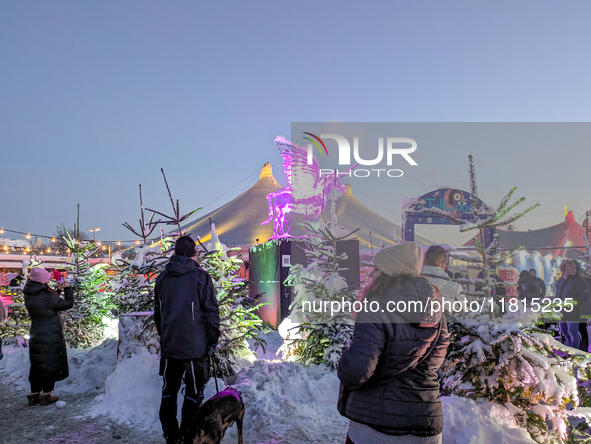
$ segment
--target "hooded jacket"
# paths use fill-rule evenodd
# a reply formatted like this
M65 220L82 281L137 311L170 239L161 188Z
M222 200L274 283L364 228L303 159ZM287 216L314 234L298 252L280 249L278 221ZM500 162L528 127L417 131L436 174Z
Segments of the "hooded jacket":
M23 290L25 305L31 319L31 326L29 344L29 350L31 366L31 375L54 381L61 381L69 376L67 353L59 312L73 308L73 292L71 288L65 288L65 299L60 298L58 294L49 290L45 284L28 280Z
M166 266L164 271L158 276L155 286L155 303L154 314L156 326L161 339L161 356L165 358L178 359L196 359L205 357L210 346L217 343L220 335L220 322L218 304L215 289L211 278L207 272L198 267L197 263L190 258L174 255Z
M578 261L574 261L575 265L575 275L569 275L567 278L561 277L557 284L557 288L556 297L562 299L570 298L572 302L573 300L576 304L571 312L563 311L562 321L575 322L581 322L581 315L591 315L591 302L589 299L589 290L586 282L580 274L580 265Z
M342 355L337 373L342 384L340 393L339 412L344 416L356 422L365 424L382 433L393 435L407 435L430 436L440 434L443 428L443 417L437 371L444 361L449 341L445 316L440 317L441 326L422 327L406 314L388 311L388 301L404 302L417 301L425 302L433 296L435 290L425 278L412 278L408 283L397 282L380 295L370 300L379 302L380 308L375 312L363 311L358 314L350 347ZM437 341L431 353L422 361L434 341ZM343 396L346 390L351 390L345 402Z

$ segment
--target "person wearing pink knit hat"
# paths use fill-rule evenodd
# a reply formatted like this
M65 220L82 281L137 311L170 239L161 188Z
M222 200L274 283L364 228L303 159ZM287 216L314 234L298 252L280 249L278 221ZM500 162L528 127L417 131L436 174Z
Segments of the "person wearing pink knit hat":
M57 292L48 285L51 275L48 271L40 267L32 268L23 291L25 298L25 305L31 319L29 346L30 361L31 365L29 379L31 386L31 393L27 396L30 407L37 404L44 406L56 402L59 398L52 395L55 383L68 377L69 373L66 346L59 312L72 308L74 303L72 290L67 283L59 282ZM59 294L63 290L65 294L65 299L60 298Z

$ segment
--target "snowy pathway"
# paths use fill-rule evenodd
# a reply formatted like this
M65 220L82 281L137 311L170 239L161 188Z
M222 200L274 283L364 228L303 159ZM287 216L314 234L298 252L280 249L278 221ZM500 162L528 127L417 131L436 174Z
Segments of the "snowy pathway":
M55 393L68 404L60 409L56 405L45 407L28 407L26 397L28 389L28 350L11 347L5 347L5 357L0 363L0 444L15 444L28 443L47 444L68 443L101 444L105 443L164 444L158 417L162 380L158 373L158 358L141 349L130 358L116 363L116 341L110 340L97 347L85 350L69 349L70 378L57 383ZM268 334L269 350L252 362L246 361L234 385L242 394L246 405L245 428L245 444L343 444L348 421L337 413L336 405L339 382L336 375L318 366L305 367L299 364L275 360L280 340L277 334ZM525 431L517 427L508 410L501 406L452 396L442 399L445 419L443 444L488 444L492 442L507 444L536 444ZM237 443L236 426L228 430L223 444ZM208 383L205 392L206 399L215 394L215 385L213 380Z
M67 406L61 409L54 405L44 407L38 406L28 407L26 396L28 392L10 382L6 377L0 377L0 444L21 444L25 443L48 444L91 444L124 443L161 444L165 441L160 436L150 432L142 431L118 424L110 419L103 417L92 419L87 413L97 394L65 394L60 397L67 402Z

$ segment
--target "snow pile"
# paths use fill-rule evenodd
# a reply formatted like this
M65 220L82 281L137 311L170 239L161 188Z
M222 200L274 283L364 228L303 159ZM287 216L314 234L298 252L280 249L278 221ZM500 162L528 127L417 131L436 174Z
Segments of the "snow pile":
M335 372L328 373L317 366L307 368L299 364L290 362L276 363L257 361L254 366L241 373L234 385L242 395L246 406L245 423L246 442L261 442L273 439L280 441L282 437L287 443L318 443L343 442L348 422L338 414L336 407L339 382ZM235 430L231 430L228 434L235 437ZM230 443L235 438L229 438Z
M29 385L28 378L30 365L28 348L24 348L17 346L10 346L4 345L3 350L4 358L0 362L0 375L5 376L16 387L29 389Z
M159 367L159 358L144 349L139 349L138 353L134 354L129 358L118 363L114 371L105 381L105 393L96 397L97 404L91 408L91 416L104 415L110 416L119 422L135 426L142 429L152 429L160 432L158 413L161 398L162 378L158 375Z
M525 430L517 426L509 410L502 406L487 401L479 403L467 398L453 396L442 398L444 421L443 444L488 443L519 444L534 444L535 442Z
M75 394L76 393L101 392L104 390L106 378L115 371L117 352L117 340L109 339L98 346L90 349L68 349L70 377L65 380L57 383L55 388L61 391Z
M110 339L105 341L99 346L88 349L68 349L69 370L70 376L66 379L56 383L56 392L75 394L102 391L107 377L115 370L117 347L117 340ZM30 387L28 380L30 365L28 348L8 346L3 348L4 357L0 362L0 374L6 377L14 385L28 391Z

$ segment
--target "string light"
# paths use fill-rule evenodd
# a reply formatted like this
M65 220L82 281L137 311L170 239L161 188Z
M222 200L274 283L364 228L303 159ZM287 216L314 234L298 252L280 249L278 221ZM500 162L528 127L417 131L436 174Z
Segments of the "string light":
M97 245L99 245L100 247L101 243L100 240L99 242L98 240Z
M31 237L42 238L50 240L52 242L57 242L56 236L50 236L38 234L35 234L24 232L0 228L0 234L8 233L12 233L24 235L27 239L31 239ZM122 241L106 240L102 243L111 243L120 246L125 243L133 243L138 245L142 243L138 240L126 240ZM159 239L153 239L150 241L154 242L161 239L157 238ZM78 244L81 242L78 240L73 241ZM101 242L97 242L98 245L101 245ZM183 233L187 231L183 230Z

